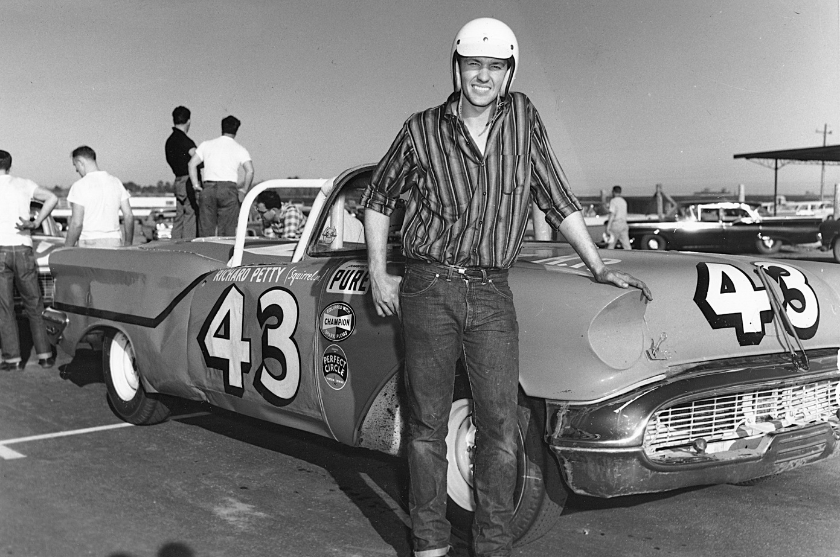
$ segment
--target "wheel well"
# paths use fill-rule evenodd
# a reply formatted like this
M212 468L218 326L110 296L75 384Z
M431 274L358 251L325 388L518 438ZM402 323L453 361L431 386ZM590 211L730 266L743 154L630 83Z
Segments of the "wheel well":
M105 339L112 337L117 333L121 333L126 336L133 347L134 343L132 336L126 331L117 327L108 325L97 325L88 330L81 338L79 342L87 342L94 351L104 352ZM156 393L153 387L150 386L141 371L139 376L143 389L149 393ZM103 368L103 376L106 374Z

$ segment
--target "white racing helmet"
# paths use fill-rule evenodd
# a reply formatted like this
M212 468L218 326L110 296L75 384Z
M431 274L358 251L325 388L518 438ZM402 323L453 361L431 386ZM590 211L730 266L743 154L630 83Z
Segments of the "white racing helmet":
M452 60L451 67L454 89L457 93L461 88L459 66L459 57L491 57L509 61L509 67L500 93L502 97L506 96L516 75L519 59L519 49L516 37L512 30L504 23L492 18L477 18L464 25L457 34L453 43L451 56Z

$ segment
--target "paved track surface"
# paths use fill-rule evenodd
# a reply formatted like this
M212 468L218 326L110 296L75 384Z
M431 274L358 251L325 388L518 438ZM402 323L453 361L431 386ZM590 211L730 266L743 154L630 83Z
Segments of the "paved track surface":
M123 425L107 406L99 353L85 349L72 358L60 352L54 368L41 369L33 358L24 372L0 372L0 555L27 556L128 555L271 556L402 556L410 554L405 498L407 481L404 462L373 452L350 449L322 438L240 417L196 403L179 403L172 421L153 427ZM557 527L542 539L513 551L520 556L840 556L840 533L837 514L840 497L840 461L835 460L789 472L753 487L711 486L661 494L606 500L572 496ZM469 553L464 542L454 541L456 554ZM827 254L816 252L808 257L828 262Z

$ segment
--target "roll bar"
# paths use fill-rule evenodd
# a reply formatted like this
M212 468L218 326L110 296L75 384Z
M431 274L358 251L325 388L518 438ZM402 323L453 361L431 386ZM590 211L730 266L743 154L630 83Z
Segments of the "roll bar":
M236 267L241 265L244 249L245 238L247 234L247 227L251 206L258 195L265 190L272 188L321 188L314 202L300 239L294 251L292 262L297 262L301 260L315 224L324 204L334 185L335 178L330 179L278 179L263 181L249 190L242 201L238 218L233 253L227 264L228 267Z

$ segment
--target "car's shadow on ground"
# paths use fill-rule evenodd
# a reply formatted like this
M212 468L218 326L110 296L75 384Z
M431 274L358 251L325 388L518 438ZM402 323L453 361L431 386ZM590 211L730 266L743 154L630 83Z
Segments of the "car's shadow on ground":
M323 469L329 473L340 489L369 521L381 538L401 556L411 555L410 530L403 520L407 518L407 475L405 461L382 453L348 446L323 437L236 414L204 404L179 401L173 415L184 414L201 410L211 411L210 415L185 418L178 421L209 430L217 434L288 456Z
M172 398L172 417L188 416L177 420L251 445L255 445L299 460L324 469L330 474L341 490L370 522L381 538L401 556L411 555L409 527L402 521L407 518L407 475L405 461L365 449L353 448L326 438L226 411L204 403ZM90 349L79 349L69 363L58 366L61 378L80 387L104 382L102 371L102 352ZM194 416L199 412L209 412L210 414Z
M407 466L404 459L391 457L379 452L350 447L327 438L240 415L202 403L179 399L172 399L172 417L187 416L177 420L247 444L256 446L297 459L327 471L345 494L367 519L383 540L402 556L411 554L410 528L405 521L408 517L408 479ZM567 516L594 510L626 508L669 498L696 489L682 489L669 492L610 498L600 498L569 493L562 515ZM59 367L61 378L80 387L92 384L103 383L101 350L79 349L71 361ZM467 543L453 536L453 554L461 556L470 554ZM206 412L210 414L194 416L197 412Z
M58 366L59 374L61 379L69 381L79 387L83 387L95 383L104 383L102 372L102 352L93 350L81 348L77 350L75 355L70 362Z

